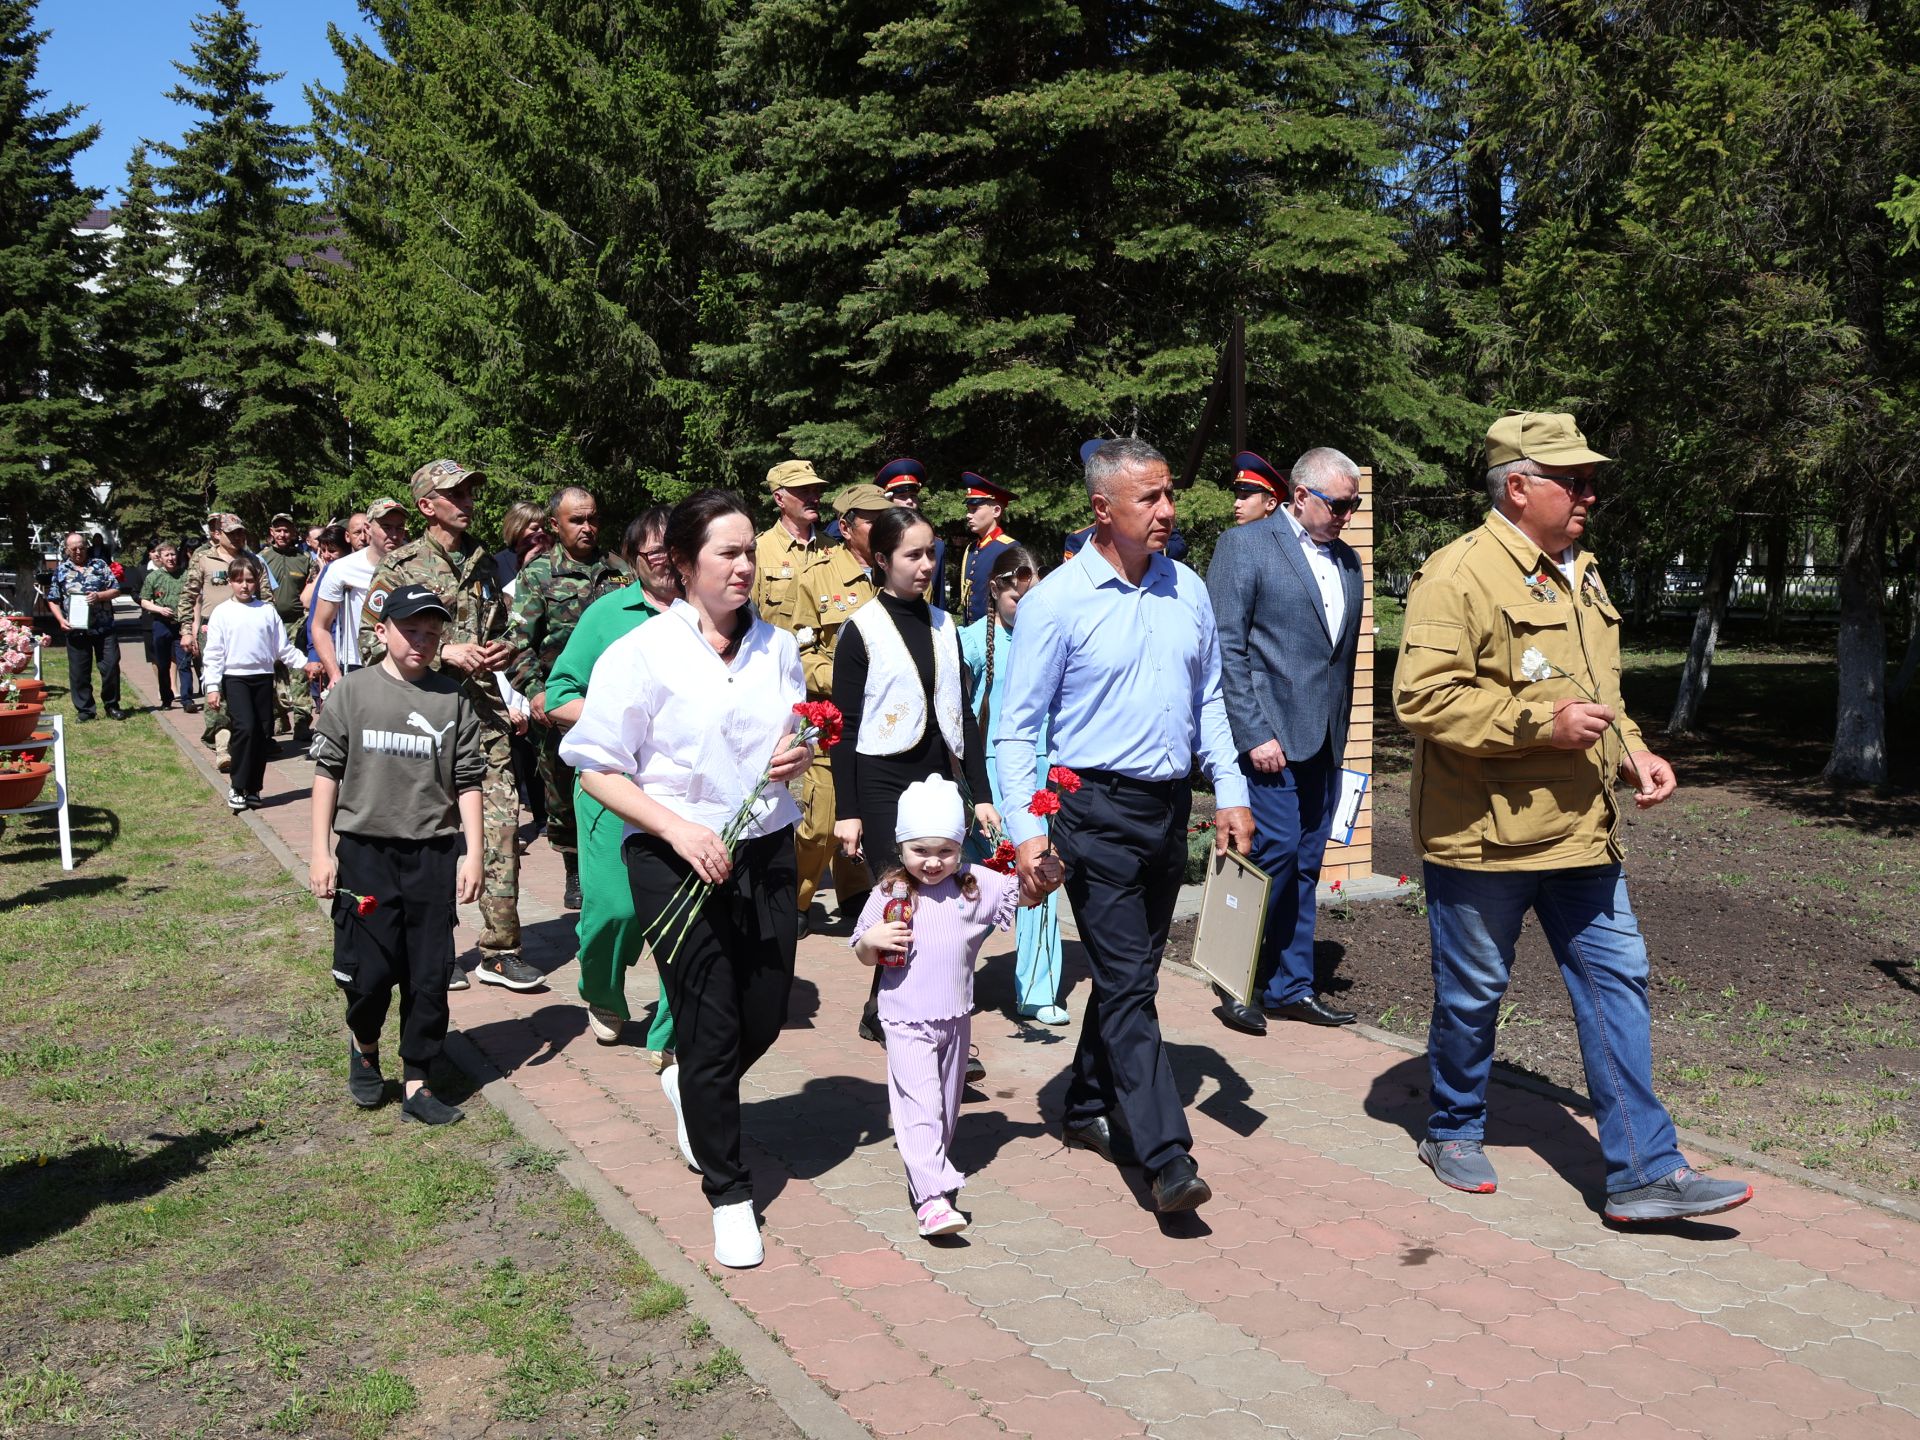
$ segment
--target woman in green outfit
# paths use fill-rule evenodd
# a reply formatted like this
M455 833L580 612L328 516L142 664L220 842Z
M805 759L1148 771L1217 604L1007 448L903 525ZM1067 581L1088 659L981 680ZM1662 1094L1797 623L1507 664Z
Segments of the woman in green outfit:
M582 899L577 922L579 993L588 1006L590 1028L601 1043L615 1044L630 1013L624 990L625 971L640 955L644 939L634 915L631 887L621 851L625 825L576 783L575 807ZM671 605L676 583L663 551L667 507L656 507L643 513L626 531L621 551L640 581L603 596L586 609L551 672L546 685L548 714L569 725L580 713L593 667L608 646ZM674 1044L673 1022L663 989L645 1042L657 1069L666 1063Z

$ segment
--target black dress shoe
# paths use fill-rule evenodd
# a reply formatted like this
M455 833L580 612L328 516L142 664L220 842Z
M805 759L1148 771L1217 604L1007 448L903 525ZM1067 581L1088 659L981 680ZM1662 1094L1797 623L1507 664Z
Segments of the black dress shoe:
M189 701L182 701L179 708L185 713L191 714L200 712L201 706L195 702Z
M107 714L110 719L117 721L124 721L127 717L127 712L116 706L108 708Z
M1254 1035L1266 1035L1268 1027L1265 1015L1257 1008L1243 1004L1236 999L1216 989L1221 1002L1218 1012L1226 1025L1237 1030Z
M1066 1122L1063 1126L1063 1141L1067 1146L1088 1149L1116 1166L1132 1166L1140 1163L1130 1139L1125 1132L1112 1126L1108 1116L1103 1115L1084 1122Z
M1354 1023L1358 1016L1353 1012L1334 1008L1318 997L1310 995L1304 999L1268 1009L1268 1013L1276 1017L1324 1026L1341 1026Z
M1181 1155L1162 1167L1153 1179L1152 1190L1157 1210L1164 1214L1196 1209L1212 1198L1210 1186L1199 1175L1196 1163L1190 1155Z

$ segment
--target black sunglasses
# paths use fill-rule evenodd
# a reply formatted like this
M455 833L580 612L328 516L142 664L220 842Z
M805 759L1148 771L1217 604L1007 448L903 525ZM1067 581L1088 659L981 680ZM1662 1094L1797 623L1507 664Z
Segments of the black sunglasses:
M1352 514L1361 508L1362 500L1358 495L1342 500L1336 500L1311 487L1303 487L1311 494L1322 500L1332 514L1337 518Z

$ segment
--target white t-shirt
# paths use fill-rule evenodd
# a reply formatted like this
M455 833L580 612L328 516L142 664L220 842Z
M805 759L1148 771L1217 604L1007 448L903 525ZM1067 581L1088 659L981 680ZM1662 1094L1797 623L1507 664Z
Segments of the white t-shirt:
M336 604L338 608L330 632L334 643L337 661L343 672L362 664L358 643L360 616L377 564L369 548L364 548L328 566L318 587L316 599Z

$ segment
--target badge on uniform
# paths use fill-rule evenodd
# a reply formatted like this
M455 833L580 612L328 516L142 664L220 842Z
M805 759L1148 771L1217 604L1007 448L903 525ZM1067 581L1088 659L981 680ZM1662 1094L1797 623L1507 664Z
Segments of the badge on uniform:
M1531 597L1537 602L1550 603L1557 603L1557 593L1545 576L1544 572L1537 572L1527 577L1526 582Z
M1596 570L1589 569L1583 577L1582 596L1584 602L1591 605L1596 597L1603 604L1610 603L1610 598Z

